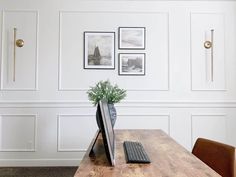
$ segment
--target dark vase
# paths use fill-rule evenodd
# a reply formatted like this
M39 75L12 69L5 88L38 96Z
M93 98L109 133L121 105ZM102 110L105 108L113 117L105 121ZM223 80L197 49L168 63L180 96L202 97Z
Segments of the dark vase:
M114 105L115 104L108 104L108 107L110 115L112 126L113 128L114 126L116 121L117 115L116 109ZM97 105L96 118L97 124L100 129L99 116L101 116L101 114L98 106Z

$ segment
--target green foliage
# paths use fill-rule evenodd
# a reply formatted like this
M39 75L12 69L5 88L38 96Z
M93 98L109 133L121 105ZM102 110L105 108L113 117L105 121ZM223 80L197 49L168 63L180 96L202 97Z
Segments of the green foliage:
M119 102L126 97L126 90L122 89L119 88L118 85L112 86L109 80L105 80L107 81L99 81L94 87L90 87L90 88L87 92L89 100L95 105L102 99L106 99L108 103L117 103Z

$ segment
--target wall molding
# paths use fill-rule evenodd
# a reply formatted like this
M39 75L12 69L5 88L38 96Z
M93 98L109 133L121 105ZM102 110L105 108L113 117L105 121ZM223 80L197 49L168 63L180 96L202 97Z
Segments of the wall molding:
M0 118L2 116L10 116L8 117L13 116L32 116L30 117L34 118L34 126L33 124L34 128L34 139L33 144L34 148L28 149L27 148L21 149L4 149L0 148L0 152L36 152L37 150L37 134L38 126L37 122L38 116L37 114L0 114Z
M61 130L60 125L60 121L61 117L65 116L70 117L92 117L93 119L94 115L92 114L60 114L58 115L57 116L57 152L86 152L87 150L88 149L78 148L70 148L64 149L66 148L61 148L61 141L60 134Z
M168 31L167 34L167 59L167 82L166 89L152 89L146 88L142 89L132 88L127 88L128 91L169 91L170 87L170 53L169 55L170 47L170 25L169 12L165 12L149 11L126 11L122 10L116 11L118 10L110 11L112 10L108 11L105 10L101 11L59 11L59 40L58 49L59 47L58 54L58 91L87 91L87 88L63 88L62 85L62 81L61 77L62 75L61 64L62 58L61 54L62 50L61 46L62 40L62 33L61 35L62 27L62 15L66 13L84 13L82 14L91 13L118 14L125 14L123 13L132 14L162 14L166 15L167 21L167 27L166 27ZM115 55L117 55L117 52L115 52ZM118 25L117 28L119 27Z
M39 90L38 87L38 48L39 30L39 12L36 10L3 10L2 12L2 16L1 31L2 29L1 36L1 51L0 66L1 70L0 75L0 90L7 91L35 91ZM22 12L31 13L35 13L36 15L36 41L35 58L35 79L34 88L4 88L3 81L3 61L4 51L3 49L5 40L4 36L5 20L5 13L7 13L8 12L16 12L20 13Z
M60 143L61 145L60 130L60 121L61 117L65 116L70 117L90 117L94 118L94 114L61 114L57 115L57 151L60 152L86 152L87 149L79 148L66 148L68 149L61 148ZM167 132L169 136L170 134L170 126L171 122L170 118L170 114L144 114L146 115L138 114L118 114L118 115L122 120L122 117L131 117L129 116L136 117L156 117L158 120L158 117L163 116L165 116L167 120Z
M122 101L122 103L115 104L117 108L121 107L129 107L156 108L236 108L236 100L218 100L214 101L210 100L170 100L156 101L148 100L138 101L131 100L127 101ZM62 100L53 101L49 100L43 100L39 101L35 100L31 101L25 100L20 101L16 100L14 101L0 101L0 108L95 108L92 103L88 101Z
M197 116L201 116L199 117L204 116L221 116L225 118L223 119L227 119L227 115L223 113L200 113L198 114L191 114L190 120L191 124L191 149L192 149L194 144L193 139L193 117ZM227 129L226 126L225 128Z
M224 81L224 88L221 89L217 88L210 88L206 89L202 88L203 89L198 89L194 88L193 83L193 62L192 45L192 35L193 37L192 30L192 16L200 14L200 15L204 14L211 15L221 15L223 17L224 23L225 24L225 13L219 12L202 12L192 11L191 10L189 19L190 18L189 22L190 28L189 26L190 36L190 84L191 91L204 91L215 92L217 91L222 92L226 92L227 90L227 84L226 74L227 76L226 66L225 59L226 61L225 54L225 45L224 48ZM224 42L225 44L225 26L224 27L224 35L223 33Z
M156 117L158 120L158 117L165 116L167 119L167 125L168 123L167 132L169 136L170 134L170 127L171 123L170 120L171 122L170 118L170 114L158 114L152 113L154 114L117 114L119 117L119 119L122 119L122 117L130 117L128 116L137 117Z

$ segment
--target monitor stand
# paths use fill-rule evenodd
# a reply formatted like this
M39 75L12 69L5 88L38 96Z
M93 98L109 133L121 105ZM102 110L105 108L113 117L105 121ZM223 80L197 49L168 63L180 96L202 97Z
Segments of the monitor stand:
M93 145L90 147L92 149L88 149L89 153L89 157L91 157L95 155L93 148L96 142L101 131L102 130L98 129L94 137L94 139L93 139L91 144Z

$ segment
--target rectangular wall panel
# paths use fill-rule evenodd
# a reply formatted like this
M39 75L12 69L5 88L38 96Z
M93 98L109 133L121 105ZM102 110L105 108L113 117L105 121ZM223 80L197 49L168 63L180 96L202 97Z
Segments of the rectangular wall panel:
M169 115L119 115L115 125L116 130L117 129L161 129L167 133L168 134L170 134L170 120Z
M0 151L35 151L36 149L36 134L37 128L36 119L36 115L0 115Z
M225 115L192 115L191 122L192 120L192 146L195 142L198 137L207 138L225 143L227 135L226 124L227 119Z
M59 62L60 66L59 77L59 90L85 90L99 80L109 79L116 82L119 86L128 90L169 90L169 60L168 56L169 48L169 18L168 13L130 12L124 12L60 12L60 55ZM84 44L83 34L85 31L106 32L115 32L115 70L95 70L97 69L89 70L83 68L84 56L83 52ZM146 61L145 65L146 67L145 76L118 76L118 53L127 53L129 52L136 53L146 53ZM118 27L146 27L146 33L145 38L146 48L143 50L118 50Z
M4 11L2 19L2 45L1 68L1 90L37 90L37 46L38 24L38 13L35 11ZM24 42L23 47L15 45L19 39L22 39Z
M212 13L191 13L191 52L192 86L192 90L225 90L225 53L224 55L225 50L225 46L224 42L225 38L224 32L225 32L224 14Z
M58 151L86 151L91 141L94 136L97 129L97 124L96 124L94 116L82 115L59 115L58 118Z

